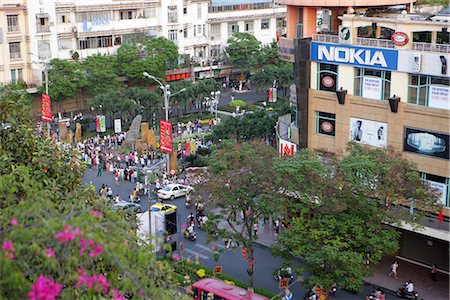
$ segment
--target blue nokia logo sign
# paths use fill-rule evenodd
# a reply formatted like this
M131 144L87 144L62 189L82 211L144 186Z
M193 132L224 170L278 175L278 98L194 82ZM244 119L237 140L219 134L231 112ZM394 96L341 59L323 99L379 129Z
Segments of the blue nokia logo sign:
M311 45L311 60L313 61L336 64L343 64L369 68L389 70L397 70L398 64L398 50L375 48L352 46L337 44L331 44L312 42Z

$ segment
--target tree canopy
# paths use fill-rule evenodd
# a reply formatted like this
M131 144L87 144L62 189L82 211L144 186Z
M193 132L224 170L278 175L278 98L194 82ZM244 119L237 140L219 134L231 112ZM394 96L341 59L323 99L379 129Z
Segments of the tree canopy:
M251 58L258 55L261 48L261 42L252 35L248 33L242 32L236 32L228 39L228 45L226 48L226 53L232 65L236 67L240 68L244 71L248 71L254 66L254 62Z
M83 71L82 66L79 62L56 59L50 60L49 66L50 68L48 72L49 84L49 95L53 101L63 101L70 98L74 97L78 90L86 85L85 75ZM45 81L42 88L43 92L45 92Z
M117 61L115 57L109 55L95 54L87 57L82 63L85 74L86 83L85 87L88 92L92 95L97 95L109 91L118 89L119 85L118 76L116 72L117 67L116 66Z
M96 299L106 298L121 299L130 298L175 299L183 296L175 296L174 275L167 264L157 261L148 244L141 242L136 235L136 218L125 218L124 214L112 211L106 199L96 197L92 186L85 186L82 182L84 166L77 153L63 144L58 144L34 131L31 122L29 95L23 90L1 88L0 93L0 208L0 233L2 248L0 255L0 298L6 299L41 299L57 299Z

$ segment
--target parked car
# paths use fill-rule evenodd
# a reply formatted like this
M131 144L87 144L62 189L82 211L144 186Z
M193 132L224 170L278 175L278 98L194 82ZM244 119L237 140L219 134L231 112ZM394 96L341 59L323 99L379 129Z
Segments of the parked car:
M171 213L177 210L177 206L171 204L159 203L155 203L157 204L153 204L150 208L151 211L164 211L166 215L167 214Z
M124 201L121 201L114 203L113 208L114 211L119 211L123 210L124 211L136 213L140 213L141 212L141 208L140 204L131 202Z
M158 198L166 200L170 199L171 200L172 200L179 197L185 196L190 193L194 190L194 188L190 186L178 184L170 184L159 190L158 189L157 194Z

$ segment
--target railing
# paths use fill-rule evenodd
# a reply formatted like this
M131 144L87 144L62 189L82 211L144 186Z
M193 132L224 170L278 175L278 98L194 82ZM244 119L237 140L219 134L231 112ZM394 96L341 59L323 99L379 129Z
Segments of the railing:
M8 33L19 32L19 26L17 25L12 25L7 27L7 31Z
M48 25L41 25L37 26L37 32L39 33L46 32L50 32L50 26Z
M412 42L412 50L420 51L435 52L446 53L450 53L450 45L448 44L435 44L418 42L414 42L413 44Z
M21 53L19 52L10 52L10 59L21 59Z
M394 45L391 40L380 39L368 38L363 38L359 37L354 39L354 45L368 46L372 47L385 48L394 48Z
M313 35L313 40L316 41L330 43L339 43L339 37L336 35L317 34L316 34Z

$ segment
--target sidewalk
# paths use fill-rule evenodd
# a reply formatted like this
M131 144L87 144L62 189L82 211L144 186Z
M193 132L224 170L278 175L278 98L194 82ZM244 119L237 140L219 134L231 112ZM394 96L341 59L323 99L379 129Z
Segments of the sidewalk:
M449 277L447 274L440 272L437 273L437 282L431 281L430 268L426 268L407 261L399 257L385 256L378 266L374 267L372 276L363 279L364 281L372 285L377 286L394 293L403 285L405 281L410 280L414 282L415 288L418 293L420 298L426 300L430 299L435 300L445 300L449 299ZM273 229L273 225L270 223L265 225L260 222L258 237L259 239L255 242L264 247L271 247L275 240ZM395 259L399 263L398 272L398 281L393 278L389 278L390 266Z

